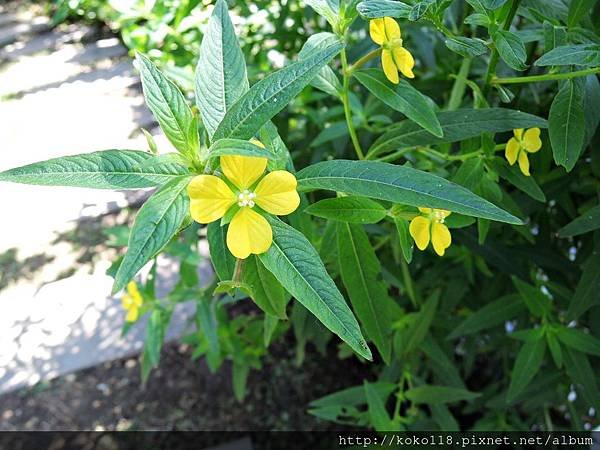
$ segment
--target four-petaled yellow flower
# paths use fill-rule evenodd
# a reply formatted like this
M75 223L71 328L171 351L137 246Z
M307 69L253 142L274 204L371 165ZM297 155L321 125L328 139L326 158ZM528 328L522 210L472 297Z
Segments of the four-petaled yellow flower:
M393 83L399 84L399 71L408 78L414 78L413 69L415 62L411 53L403 47L403 42L399 25L393 18L387 17L370 20L370 35L373 41L382 47L381 59L384 72L387 78Z
M518 160L519 166L522 173L527 176L530 176L529 166L529 162L527 153L535 153L541 149L542 145L539 128L532 128L525 131L522 129L513 129L514 137L509 140L506 146L505 152L505 156L511 166Z
M131 281L127 286L127 291L122 298L122 304L123 308L127 311L126 320L128 322L134 322L138 319L139 315L139 310L142 305L143 301L142 297L135 282Z
M294 175L284 170L272 171L260 179L266 169L268 159L259 157L233 156L220 156L220 163L222 171L228 182L214 175L199 175L193 178L188 187L188 193L191 200L190 209L192 218L199 223L209 223L220 219L232 208L237 209L229 225L226 239L228 248L236 258L245 259L251 254L258 254L266 252L272 244L272 230L267 220L256 210L259 209L274 215L288 215L298 208L300 199L296 189L297 181Z
M446 250L451 244L451 235L449 229L444 223L445 218L452 213L446 210L426 208L418 208L422 214L416 217L410 222L409 229L410 233L419 249L424 250L428 245L431 239L434 250L439 256L443 256Z

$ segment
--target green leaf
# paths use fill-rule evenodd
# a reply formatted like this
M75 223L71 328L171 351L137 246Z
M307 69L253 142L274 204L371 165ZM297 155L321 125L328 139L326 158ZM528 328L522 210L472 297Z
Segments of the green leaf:
M462 187L437 176L408 167L372 161L333 160L318 163L301 170L297 175L299 189L304 190L325 189L394 202L417 207L427 207L448 210L467 215L516 224L522 223L519 219L504 211Z
M246 67L243 54L239 46L233 25L229 16L226 1L218 0L214 8L201 44L196 74L196 102L204 125L211 138L231 106L247 91L249 86L247 78Z
M310 404L311 407L326 407L341 406L346 407L363 405L367 403L366 392L363 385L355 386L341 390L312 401ZM380 399L387 399L392 392L397 388L396 384L383 381L372 383L370 383L371 390L375 391Z
M273 230L273 243L267 252L259 255L260 260L269 271L275 276L288 292L310 311L314 315L331 331L337 335L344 341L357 353L367 359L372 360L372 355L361 333L358 323L335 284L328 274L316 251L305 237L298 231L274 217L267 217Z
M579 44L577 45L566 45L557 47L541 56L535 63L536 66L555 66L578 65L588 67L593 67L600 66L600 45L596 44Z
M387 287L381 278L381 265L362 226L345 223L339 223L337 229L337 235L339 266L342 279L356 315L368 338L375 344L385 363L389 364L391 356L391 317L388 306L393 301L388 294Z
M559 230L558 234L561 238L577 236L600 228L600 205L591 208L586 212Z
M540 339L536 340L531 340L524 343L516 358L512 373L511 380L507 394L507 401L510 403L525 389L540 369L544 359L545 349L545 340Z
M487 53L488 49L484 41L478 38L469 38L458 36L445 40L445 45L452 51L464 57L476 57Z
M525 309L525 305L518 295L507 295L484 306L469 316L462 322L448 335L447 339L454 339L460 336L472 334L503 324L508 320L513 319Z
M408 18L411 10L412 6L400 1L392 0L366 0L359 2L356 8L361 16L366 19L371 19L383 17L404 18Z
M439 122L427 98L402 78L398 84L394 84L389 81L381 70L377 69L364 69L353 73L359 82L381 101L390 107L402 113L437 137L443 137L443 132Z
M406 220L401 218L395 217L394 220L399 237L402 254L406 262L410 264L412 260L414 247L414 242L409 232L409 222Z
M579 330L572 328L561 327L557 329L556 334L559 340L569 347L581 352L597 356L600 356L600 340L589 334L587 334Z
M489 108L485 109L468 109L440 112L437 116L443 131L443 137L437 137L410 121L403 121L392 127L375 141L368 153L368 157L372 157L387 151L416 146L424 146L456 142L475 137L487 132L494 133L508 131L518 128L547 128L546 120L529 114L514 110L499 108Z
M585 354L573 350L569 348L565 348L564 357L564 361L567 373L580 394L596 409L600 409L600 391L596 382L597 370L593 369L588 358Z
M208 158L218 157L226 155L237 155L253 157L260 157L270 159L274 159L276 156L267 149L246 140L234 139L219 139L212 144L208 150L207 155Z
M240 98L232 107L228 109L213 137L214 139L229 138L250 139L258 132L260 128L287 105L291 99L301 91L314 77L343 47L343 43L337 43L314 53L309 57L291 64L280 70L271 74L251 87L249 91Z
M334 28L336 27L338 21L339 11L339 0L305 0L305 3L313 9L320 15L325 18L330 25Z
M525 47L518 35L509 31L500 30L495 33L492 36L494 43L499 54L503 61L510 67L518 71L524 71L528 67L526 63L527 55Z
M505 4L507 0L481 0L485 7L491 10L495 10L499 8Z
M560 369L562 366L563 362L562 349L554 333L549 331L546 335L546 341L552 357L555 363L556 367Z
M374 427L376 431L392 431L397 430L389 416L385 408L385 405L378 392L365 379L364 383L364 387L367 404L368 412L370 420L370 424Z
M583 94L584 90L582 84L579 80L567 80L562 86L552 102L549 114L549 135L552 146L555 163L564 167L568 171L572 170L580 155L583 149L585 136L584 95Z
M454 364L452 360L453 346L451 347L450 356L443 350L431 335L430 333L423 341L420 346L421 350L427 355L429 363L432 365L434 371L440 380L443 380L446 385L465 389L465 385L460 375L459 371Z
M131 150L108 150L56 158L8 170L0 173L0 181L49 186L63 186L104 189L133 189L153 187L159 186L188 173L187 169L177 164L167 163L157 164L151 167L143 167L145 162L155 156L149 153Z
M408 17L409 21L417 21L423 17L428 11L430 7L436 3L436 0L421 0L415 4L412 8Z
M492 161L492 165L499 175L517 188L536 200L543 202L547 201L545 195L532 176L526 176L515 166L509 166L505 160L501 158L494 158Z
M600 253L596 247L593 253L586 261L583 267L583 273L580 279L573 297L571 300L567 313L568 320L574 320L590 308L600 302Z
M165 247L177 232L189 212L189 198L186 190L190 177L181 177L166 184L149 199L144 204L137 215L130 235L127 252L116 274L112 292L115 293L123 289L126 285L146 263Z
M538 317L543 317L549 312L551 307L550 298L545 295L541 290L522 281L513 275L512 280L520 295L525 304L532 314Z
M376 223L384 219L387 214L387 210L379 203L368 198L351 196L347 196L321 200L305 208L304 212L312 215L330 220L353 223L366 224Z
M219 221L211 222L207 227L207 236L212 264L218 277L222 281L232 280L235 264L235 259L226 246L226 237L227 227L220 225Z
M242 402L245 397L247 390L247 378L249 373L250 367L246 364L234 362L232 368L232 378L234 394L235 397L238 402Z
M147 326L142 357L141 372L142 381L144 384L147 380L150 372L153 367L157 367L160 361L160 353L164 340L165 332L170 320L170 315L160 309L154 309L151 314Z
M324 65L310 83L314 87L323 91L338 98L342 89L342 86L337 76L331 67ZM340 41L334 33L322 32L311 35L307 40L298 54L298 61L303 60L314 54L316 51L326 49L328 46Z
M395 350L403 352L401 354L408 354L417 349L426 337L428 333L436 313L440 295L439 296L439 291L435 291L423 305L409 329L407 333L409 337L404 348Z
M267 314L282 319L287 319L286 306L288 298L282 286L268 270L263 265L257 257L252 256L244 261L243 270L243 282L250 286L252 294L251 296L255 303Z
M477 398L482 394L454 387L431 385L424 385L409 389L405 393L406 398L415 403L420 404L428 404L433 405L451 403L467 400L472 400Z
M205 338L208 344L209 354L213 357L218 357L220 350L218 335L218 320L215 313L213 299L208 295L199 298L196 302L196 314L199 327Z
M147 104L168 139L179 152L191 159L197 154L199 147L199 139L193 114L184 96L176 85L169 80L146 56L140 53L135 53L141 78L144 96Z
M272 316L266 313L263 322L263 341L265 348L269 347L280 320L278 317Z
M569 9L568 18L567 23L570 28L576 26L584 16L590 14L597 0L572 0Z

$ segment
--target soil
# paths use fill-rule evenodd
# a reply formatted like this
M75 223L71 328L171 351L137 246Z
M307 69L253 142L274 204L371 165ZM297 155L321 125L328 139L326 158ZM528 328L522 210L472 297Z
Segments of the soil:
M116 360L25 389L0 396L0 430L190 430L244 431L249 430L339 430L341 426L318 419L307 412L309 402L343 388L362 383L370 369L355 359L340 360L335 357L335 347L330 348L326 357L308 347L304 365L296 367L293 346L282 342L273 345L271 353L265 357L262 370L250 372L246 399L241 404L234 399L230 368L227 364L212 375L203 361L192 361L188 346L171 344L164 347L159 368L152 372L146 386L141 385L138 357Z

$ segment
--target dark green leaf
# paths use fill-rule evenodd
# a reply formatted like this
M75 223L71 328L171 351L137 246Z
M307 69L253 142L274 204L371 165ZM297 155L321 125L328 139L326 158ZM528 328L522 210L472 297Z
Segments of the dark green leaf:
M487 53L488 49L484 41L477 38L469 38L458 36L446 39L445 44L450 50L464 57L476 57Z
M596 409L600 409L600 392L596 380L597 370L593 369L587 356L582 353L565 347L564 358L564 362L569 376L575 385L579 393Z
M507 394L507 400L509 403L523 391L535 376L541 367L544 358L545 350L545 340L539 339L537 340L531 340L524 343L516 358L512 373L511 380Z
M339 97L342 86L337 76L331 67L324 65L310 83L314 87L328 93L333 96ZM339 39L334 33L322 32L311 35L307 40L298 54L299 61L307 58L315 53L316 51L325 49L329 46L339 41Z
M540 57L535 63L536 66L554 66L577 65L591 67L600 66L600 45L596 44L580 44L576 45L566 45L557 47Z
M559 230L558 234L561 238L577 236L600 228L600 205L591 208L586 212Z
M220 139L213 143L208 150L207 157L211 158L214 157L218 157L226 155L237 155L253 157L261 157L270 159L274 159L276 156L267 149L246 140L234 139Z
M387 210L379 203L367 198L349 196L321 200L305 208L303 212L330 220L354 223L368 224L380 222L387 214Z
M394 219L400 242L401 251L406 262L410 264L413 256L414 242L412 238L409 233L409 222L401 218L396 217Z
M243 267L243 282L249 285L252 293L251 297L260 308L266 313L281 319L287 319L286 306L288 298L282 286L268 270L267 270L256 256L252 256L245 260Z
M546 202L546 197L532 176L526 176L515 166L509 166L505 160L500 158L495 158L492 163L494 168L502 178L506 179L510 183L536 200L542 202Z
M374 427L376 431L395 431L397 430L389 416L385 408L385 405L378 392L365 379L364 384L365 394L367 402L368 413L370 418L370 424Z
M413 7L401 1L391 0L365 0L358 3L357 8L358 11L361 16L366 19L371 19L383 17L404 18L408 18L409 15L412 8Z
M423 305L415 318L408 331L408 339L403 349L395 349L405 354L407 354L417 349L426 337L435 315L439 300L440 295L439 291L435 291Z
M463 389L454 387L430 385L423 385L407 390L405 393L406 398L415 403L420 404L428 404L433 405L440 404L453 403L465 400L472 400L480 396L481 394Z
M527 55L524 45L518 35L509 31L499 30L493 36L494 43L502 60L510 67L518 71L526 70L528 66L526 65Z
M207 227L207 238L211 257L211 261L217 275L221 281L231 280L233 276L235 264L235 259L226 246L226 235L227 227L220 225L219 221L211 222Z

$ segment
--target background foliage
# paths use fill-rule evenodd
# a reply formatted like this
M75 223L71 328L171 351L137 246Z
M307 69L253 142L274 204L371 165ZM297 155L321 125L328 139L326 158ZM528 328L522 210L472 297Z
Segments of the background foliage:
M144 206L138 216L139 227L148 225L143 216L172 218L156 225L151 242L138 242L115 230L115 241L130 247L126 256L136 263L114 263L117 291L160 249L181 260L181 280L166 300L155 300L152 275L143 285L144 310L150 317L143 359L144 376L158 364L162 339L173 308L179 301L196 301L198 331L186 339L216 372L225 360L232 360L234 393L242 401L249 370L258 369L271 341L293 332L299 367L308 344L336 358L357 358L364 365L365 383L314 401L309 412L327 420L385 430L417 429L472 430L587 429L598 425L600 333L600 183L600 87L597 76L600 63L600 4L594 0L506 0L340 1L333 0L229 2L251 86L275 69L312 58L323 48L340 38L346 43L341 55L305 76L313 85L279 100L286 108L260 131L260 138L274 154L272 165L301 168L297 175L305 192L303 211L290 216L291 227L274 222L279 239L309 239L302 259L318 265L319 256L351 307L371 345L374 363L359 357L309 313L299 287L284 281L274 250L243 265L243 278L232 283L235 263L223 242L223 227L188 225L183 187L188 169L203 163L197 159L219 136L246 139L252 135L229 136L229 116L214 130L205 119L198 135L176 135L159 113L165 102L153 106L147 88L168 92L175 118L191 124L215 105L196 98L197 109L187 107L176 86L194 100L194 70L207 38L219 38L206 32L213 7L202 1L60 0L55 6L55 22L82 18L106 22L130 49L149 55L138 59L149 106L181 156L160 157L132 152L127 160L146 177L142 185L163 186ZM416 59L415 78L393 86L382 75L375 45L368 37L368 19L390 15L401 23L404 43ZM415 250L407 229L418 205L454 210L447 222L454 242L443 257ZM542 127L542 151L530 155L532 177L527 177L504 160L503 151L515 128ZM214 268L221 282L200 288L196 272L198 233L208 236ZM371 160L366 181L350 165L334 159L363 159ZM71 164L111 164L109 154L90 155L85 162L63 159L66 169ZM12 181L41 183L30 171L2 175ZM422 175L424 171L463 186L480 197L464 196L443 180ZM65 184L68 178L45 177L45 184ZM266 122L281 108L263 111ZM350 194L340 198L316 188ZM258 307L247 308L249 292ZM127 187L144 187L131 178ZM322 281L335 298L337 289ZM481 197L503 209L492 209ZM152 61L175 83L168 82Z

